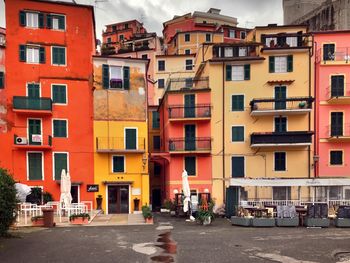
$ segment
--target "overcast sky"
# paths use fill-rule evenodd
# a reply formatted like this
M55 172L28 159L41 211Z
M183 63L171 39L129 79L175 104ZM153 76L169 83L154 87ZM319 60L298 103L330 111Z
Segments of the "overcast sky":
M274 23L283 24L283 19L282 0L76 0L77 3L84 4L95 4L96 25L97 37L100 38L102 29L107 24L129 20L136 19L143 22L149 33L154 31L161 35L162 27L162 22L172 19L174 15L182 15L189 12L198 11L207 11L210 7L221 8L221 14L237 17L240 27L253 27L256 25L266 25L269 23ZM5 27L4 5L4 1L0 0L0 26Z

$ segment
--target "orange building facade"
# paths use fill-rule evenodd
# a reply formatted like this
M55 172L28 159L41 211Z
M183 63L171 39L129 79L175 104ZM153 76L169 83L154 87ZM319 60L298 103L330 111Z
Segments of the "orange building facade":
M6 132L0 134L1 166L9 169L17 181L32 186L40 187L53 195L54 200L60 200L60 175L63 168L70 173L72 182L72 190L73 202L86 201L93 201L94 194L87 192L87 184L93 184L93 128L92 75L92 56L95 50L94 16L93 7L68 3L52 3L48 1L35 1L14 0L6 2L6 10L7 38L6 57L13 58L6 60L6 73L5 86L6 98L3 107L7 107L8 111L4 119Z

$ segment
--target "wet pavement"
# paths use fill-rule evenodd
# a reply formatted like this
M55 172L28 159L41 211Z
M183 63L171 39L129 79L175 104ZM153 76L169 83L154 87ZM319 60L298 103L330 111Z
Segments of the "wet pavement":
M19 238L0 239L0 262L30 262L151 262L264 262L311 263L350 262L350 229L344 229L330 228L326 229L304 228L250 228L232 227L227 219L216 219L211 226L205 226L168 216L156 216L154 225L112 226L58 228L46 229L40 228L30 231L26 228L21 228L13 233Z

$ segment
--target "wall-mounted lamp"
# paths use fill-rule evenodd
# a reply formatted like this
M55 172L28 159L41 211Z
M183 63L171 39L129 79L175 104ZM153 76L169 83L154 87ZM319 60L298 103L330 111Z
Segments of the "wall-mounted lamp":
M209 193L209 189L205 188L207 189L204 189L204 193Z
M173 192L174 194L178 194L178 190L176 189L174 189Z

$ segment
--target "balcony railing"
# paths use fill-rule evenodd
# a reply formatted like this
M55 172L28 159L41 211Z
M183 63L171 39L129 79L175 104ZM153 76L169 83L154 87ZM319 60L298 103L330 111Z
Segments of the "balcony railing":
M48 149L52 147L52 137L51 135L33 134L29 136L26 135L16 134L14 136L14 143L15 147L19 148L30 149L43 149L48 148Z
M284 33L280 34L265 34L261 35L261 41L264 45L264 49L279 49L300 48L310 47L312 46L312 42L310 36L310 34L300 33Z
M209 87L209 79L210 78L207 77L203 78L179 78L175 79L175 78L168 80L167 85L166 91L182 91L200 89L208 89Z
M336 138L340 139L346 137L350 138L350 124L348 123L343 124L345 125L330 125L327 127L328 133L329 138L338 139Z
M18 110L29 110L48 111L52 111L52 102L51 98L32 98L24 96L14 96L13 99L13 109Z
M172 152L187 152L185 151L194 152L209 152L211 149L211 138L209 137L198 137L194 138L170 138L169 141L169 151Z
M350 63L350 47L335 47L337 48L333 51L335 52L329 51L327 52L321 48L319 49L317 53L318 57L317 60L318 62L322 61L324 64L331 63L336 61L337 62Z
M220 58L221 59L235 59L233 58L239 59L256 58L258 57L257 52L258 45L251 45L245 44L239 43L241 44L235 44L217 45L213 47L213 58L216 59Z
M275 132L255 133L251 134L251 147L284 146L304 146L312 144L312 136L313 132L303 131L293 131L291 132Z
M350 88L350 83L344 83L344 85L342 86L329 86L327 90L327 95L329 99L329 100L333 100L340 99L340 100L346 98L350 98L350 92L348 89L349 86Z
M150 50L150 47L147 45L143 45L141 46L133 46L135 47L130 46L126 47L121 47L123 48L118 49L118 53L122 54L123 53L127 53L137 51L143 51Z
M168 110L169 114L169 119L177 119L196 118L210 118L211 116L211 107L212 106L203 104L203 105L200 104L193 106L175 105L169 106Z
M289 111L294 112L306 112L312 110L312 103L314 99L311 97L290 97L292 98L280 99L270 98L254 99L250 102L251 110L252 114L260 114L272 112L282 112L280 111L287 112Z
M143 137L138 137L136 141L126 141L125 137L97 137L96 140L96 148L98 152L145 152L146 139Z

